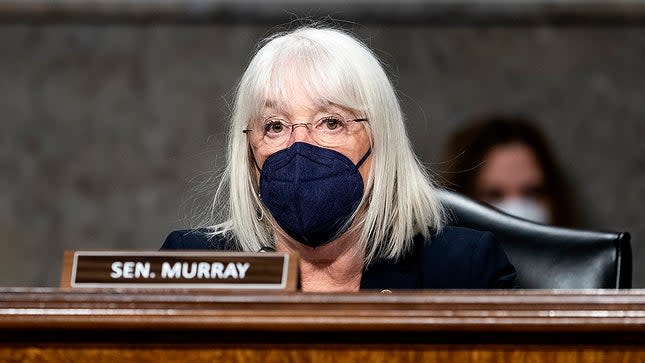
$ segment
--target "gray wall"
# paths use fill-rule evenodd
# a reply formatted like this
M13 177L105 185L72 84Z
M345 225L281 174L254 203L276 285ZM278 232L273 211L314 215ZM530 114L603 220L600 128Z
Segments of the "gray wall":
M255 43L270 27L249 25L190 26L80 25L4 25L0 27L0 286L54 286L58 283L61 257L65 249L158 249L168 231L190 225L185 217L208 202L208 179L222 164L225 126L233 86L249 57ZM403 102L416 152L433 168L442 169L440 152L444 139L469 117L490 112L523 113L538 119L575 186L587 228L631 231L634 253L634 285L645 287L645 253L640 244L645 235L645 142L645 26L570 27L534 26L517 27L469 26L438 27L372 25L355 29L387 63Z

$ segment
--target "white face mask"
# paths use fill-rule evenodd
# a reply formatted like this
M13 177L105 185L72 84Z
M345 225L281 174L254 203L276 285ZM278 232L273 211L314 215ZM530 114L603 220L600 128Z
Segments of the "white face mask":
M551 223L549 212L547 208L533 199L525 198L510 198L491 204L495 207L508 214L535 222L545 224Z

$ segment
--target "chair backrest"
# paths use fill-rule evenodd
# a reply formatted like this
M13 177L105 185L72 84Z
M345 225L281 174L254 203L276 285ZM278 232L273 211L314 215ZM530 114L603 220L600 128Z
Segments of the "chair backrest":
M629 233L602 232L570 229L539 224L511 216L456 193L440 189L440 199L448 211L451 223L455 225L493 232L501 243L509 259L518 271L518 283L521 288L554 289L608 288L631 288L632 260Z

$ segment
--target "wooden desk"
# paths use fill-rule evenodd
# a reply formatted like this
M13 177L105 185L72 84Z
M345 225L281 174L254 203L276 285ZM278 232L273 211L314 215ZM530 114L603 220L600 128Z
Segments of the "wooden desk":
M645 291L607 291L601 290L559 291L455 291L335 294L285 293L230 293L188 290L161 291L28 289L0 289L0 361L50 362L58 361L111 362L129 361L146 362L284 362L427 362L645 362Z

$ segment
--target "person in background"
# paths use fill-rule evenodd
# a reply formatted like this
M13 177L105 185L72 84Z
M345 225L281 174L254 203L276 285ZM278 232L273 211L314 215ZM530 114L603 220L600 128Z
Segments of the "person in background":
M327 28L304 27L268 38L253 57L239 83L229 129L227 168L214 198L212 218L207 227L171 232L161 249L207 249L255 252L268 249L299 254L300 285L303 291L356 291L363 289L513 288L516 272L492 233L445 225L443 210L432 182L414 154L405 130L404 120L396 94L380 62L365 44L344 31Z
M486 117L469 122L466 127L458 131L448 140L442 160L447 161L448 165L442 176L446 187L477 200L491 205L509 214L539 223L570 227L575 226L576 222L568 188L562 171L552 153L542 133L527 119L520 117L499 115Z

